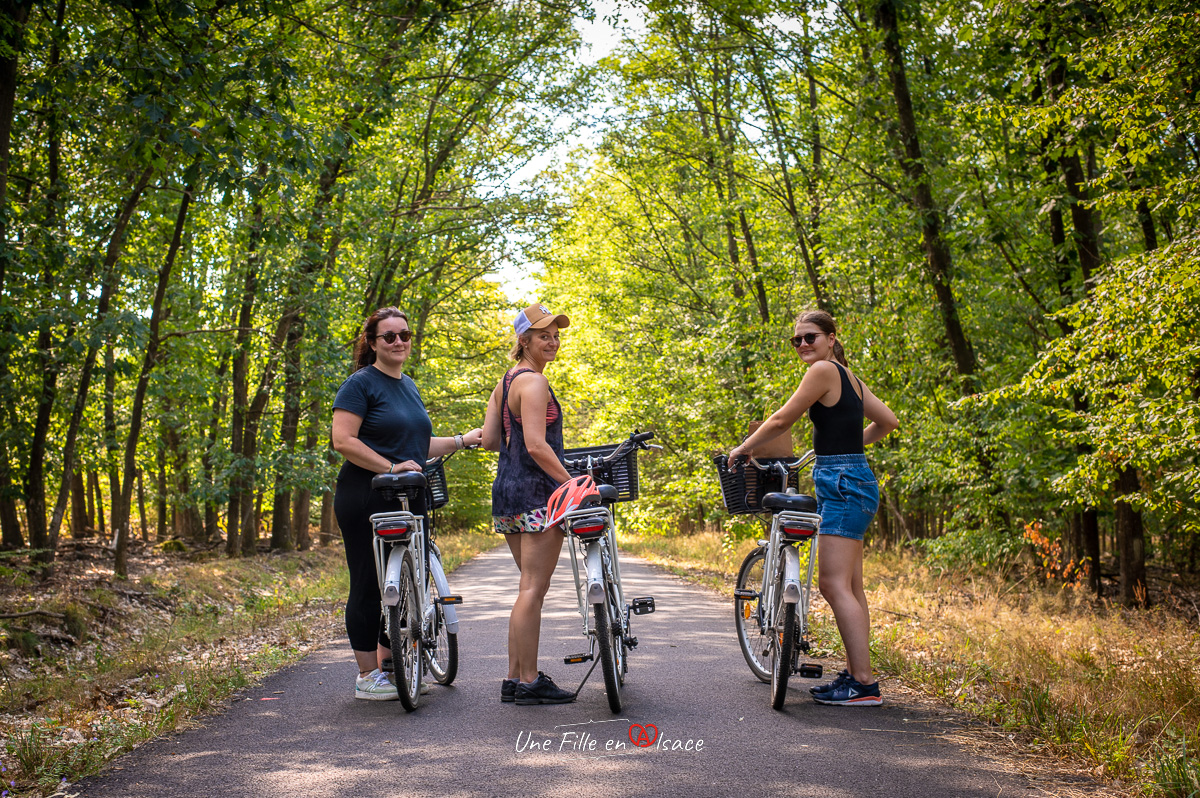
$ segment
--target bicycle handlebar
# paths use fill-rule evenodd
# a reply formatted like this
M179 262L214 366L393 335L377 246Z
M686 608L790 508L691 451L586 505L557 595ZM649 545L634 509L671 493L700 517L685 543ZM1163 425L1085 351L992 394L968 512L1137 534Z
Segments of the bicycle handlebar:
M662 447L645 443L656 435L653 431L639 432L635 431L609 454L603 458L599 458L592 455L580 458L563 459L564 464L581 470L585 470L598 466L607 464L623 457L628 453L629 447L635 445L641 449L661 449Z
M444 462L451 458L455 454L460 451L479 449L479 445L476 444L472 445L465 445L463 450L455 450L443 455L426 460L425 465L427 467L433 466L440 462Z

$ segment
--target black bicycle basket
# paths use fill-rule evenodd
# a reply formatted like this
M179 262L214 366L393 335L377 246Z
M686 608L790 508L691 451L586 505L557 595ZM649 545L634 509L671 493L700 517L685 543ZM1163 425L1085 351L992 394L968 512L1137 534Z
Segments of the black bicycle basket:
M713 459L718 472L723 498L727 511L733 515L769 512L762 508L762 499L769 492L784 492L779 473L774 469L763 471L748 463L729 468L725 455L719 455ZM799 467L790 465L785 488L799 489ZM798 463L797 458L755 458L762 466L782 462L785 466Z
M430 496L430 509L440 509L448 503L448 492L447 483L443 460L439 459L436 463L431 465L427 464L424 471Z
M611 462L599 466L593 474L598 483L614 486L618 491L617 502L638 499L639 488L637 466L637 445L630 445L628 451L621 457ZM589 455L597 459L602 459L613 453L622 443L566 449L563 457L568 460L585 458ZM587 474L586 470L567 465L567 471L573 477Z

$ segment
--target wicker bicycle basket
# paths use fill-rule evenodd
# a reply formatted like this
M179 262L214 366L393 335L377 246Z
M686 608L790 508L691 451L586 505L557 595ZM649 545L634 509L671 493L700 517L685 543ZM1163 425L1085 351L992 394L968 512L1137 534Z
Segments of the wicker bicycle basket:
M764 465L782 463L789 468L786 485L781 485L781 478L774 470L763 471L750 464L744 464L729 468L726 455L714 457L726 509L732 515L768 512L761 505L764 495L773 492L784 492L786 488L799 489L799 461L795 458L758 458L758 462Z
M638 446L630 446L628 452L616 460L598 467L592 476L600 483L611 485L618 489L618 501L629 501L638 498L639 487L636 457ZM607 444L597 446L566 449L563 456L567 459L580 459L591 456L600 460L615 451L622 444ZM567 465L567 471L573 477L584 475L589 472Z

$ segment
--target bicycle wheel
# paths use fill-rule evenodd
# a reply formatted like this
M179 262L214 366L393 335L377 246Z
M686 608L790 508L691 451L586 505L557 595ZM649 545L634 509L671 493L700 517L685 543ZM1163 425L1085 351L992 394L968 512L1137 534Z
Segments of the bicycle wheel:
M740 647L747 663L755 676L764 682L770 683L772 674L771 653L771 636L765 629L765 610L761 598L753 600L735 599L735 623ZM743 561L737 579L737 589L759 592L764 588L763 571L766 554L765 548L759 547L750 552Z
M602 603L592 605L594 614L596 634L606 694L610 708L613 713L619 713L622 707L618 655L622 642L617 632L619 627L610 618L610 599Z
M447 631L444 606L435 601L440 597L432 574L427 574L425 594L426 629L424 654L431 673L436 682L442 685L449 685L455 680L458 667L458 653L457 634Z
M781 710L786 698L788 682L792 671L796 630L796 604L783 603L782 566L776 580L776 591L777 601L772 641L772 705L775 710Z
M421 620L419 613L419 598L411 552L404 550L401 571L400 599L397 605L388 607L388 634L390 641L395 682L401 703L407 711L416 710L418 703L422 665Z

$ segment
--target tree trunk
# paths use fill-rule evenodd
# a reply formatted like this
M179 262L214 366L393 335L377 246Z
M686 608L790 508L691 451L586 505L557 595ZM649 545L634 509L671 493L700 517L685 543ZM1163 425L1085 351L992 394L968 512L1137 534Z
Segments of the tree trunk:
M905 150L901 166L911 186L913 206L920 216L922 237L927 259L927 274L933 287L946 336L949 342L964 396L976 392L976 357L962 327L952 287L953 265L949 248L941 232L941 214L934 201L930 176L926 169L906 73L894 0L880 0L876 8L875 25L884 34L883 47L887 57L900 134Z
M166 539L168 503L166 453L167 446L166 437L166 428L164 424L160 429L160 440L156 450L156 464L157 468L156 483L156 524L155 539L157 543Z
M226 384L225 379L230 363L230 355L227 351L222 359L214 380L216 387L213 396L209 430L202 457L202 473L207 495L210 497L205 505L204 527L206 540L210 542L217 541L220 537L218 504L213 497L217 491L214 470L213 456L220 432L220 426L225 407L226 395Z
M156 365L160 344L160 330L166 293L174 263L180 246L194 187L190 183L184 189L178 212L171 242L159 272L155 295L152 304L148 339L138 380L133 397L128 436L125 443L123 471L113 509L113 529L116 542L114 572L121 577L127 576L127 554L133 485L137 471L136 452L141 433L143 410L151 372ZM184 463L177 471L186 480L187 469ZM186 497L186 492L179 495Z
M321 519L319 533L319 544L322 548L332 544L335 534L335 519L333 509L333 495L334 489L332 485L327 487L322 494L321 503Z
M102 540L107 538L107 533L103 495L100 485L100 481L97 472L93 470L89 472L89 478L94 498L94 502L96 527Z
M145 500L145 495L143 475L143 469L139 468L137 472L137 495L141 541L145 542L149 540L149 536Z
M294 536L292 528L292 459L298 434L300 411L300 361L299 344L304 332L304 323L302 315L288 332L286 347L283 392L284 409L281 421L278 446L284 456L276 475L270 548L274 550L291 550L294 546Z
M32 3L18 0L0 0L0 295L8 295L6 281L11 254L8 239L7 177L9 173L12 123L14 115L19 57L23 49L25 25ZM20 492L12 468L12 462L7 440L0 438L0 549L23 549L25 541L21 530L16 500ZM0 397L0 420L8 430L16 429L13 405L16 398L10 394L10 350L9 335L0 336L0 387L5 391ZM0 313L0 329L11 330L14 319L7 318L9 311L3 309ZM48 538L39 542L31 537L30 546L36 548L48 545Z
M73 539L78 540L86 536L88 528L92 526L88 510L86 490L82 474L78 469L73 471L71 482L71 535Z
M1126 498L1140 492L1141 486L1135 469L1126 465L1119 472L1115 488L1117 496L1115 503L1115 531L1118 541L1121 598L1127 606L1145 606L1148 602L1146 575L1144 526L1141 515Z

